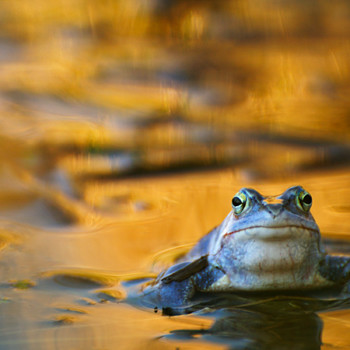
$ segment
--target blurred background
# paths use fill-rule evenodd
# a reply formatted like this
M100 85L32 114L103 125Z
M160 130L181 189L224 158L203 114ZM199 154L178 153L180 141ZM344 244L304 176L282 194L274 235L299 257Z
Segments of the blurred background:
M114 274L147 273L160 251L190 244L220 222L230 209L230 198L243 186L253 187L267 195L277 194L294 184L304 185L314 196L314 215L323 233L332 237L346 237L350 231L350 175L350 5L348 1L225 0L186 0L60 0L53 2L42 0L0 1L0 201L1 279L4 283L2 313L0 320L0 349L112 348L147 347L148 340L174 326L171 322L124 305L101 305L88 315L71 307L81 297L99 303L100 286L69 279L68 288L51 278L61 269L79 268L80 274L104 271ZM326 333L331 344L345 326L341 319L328 318L337 325ZM173 348L174 343L151 343L152 348ZM74 325L56 330L62 320ZM194 320L190 321L201 327L205 321ZM41 278L48 270L50 277ZM123 327L115 333L122 320ZM111 321L104 324L107 314ZM132 321L139 318L137 327Z

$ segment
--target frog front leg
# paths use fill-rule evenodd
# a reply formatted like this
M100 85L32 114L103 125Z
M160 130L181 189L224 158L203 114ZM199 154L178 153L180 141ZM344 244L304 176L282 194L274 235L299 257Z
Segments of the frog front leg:
M336 285L340 285L345 284L350 281L350 257L344 256L335 256L327 255L324 260L320 264L320 273L323 277L332 282Z
M189 278L180 282L174 281L166 284L162 282L157 286L153 299L155 303L154 308L161 309L164 315L175 315L187 313L185 309L188 309L190 303L190 299L194 296L196 290L193 278Z
M197 276L203 272L208 266L207 256L203 256L198 259L191 262L187 262L179 263L169 268L164 274L159 277L154 285L145 289L143 294L154 306L152 307L159 309L161 308L165 314L172 315L185 313L186 307L188 307L190 299L194 296L197 288L198 279Z

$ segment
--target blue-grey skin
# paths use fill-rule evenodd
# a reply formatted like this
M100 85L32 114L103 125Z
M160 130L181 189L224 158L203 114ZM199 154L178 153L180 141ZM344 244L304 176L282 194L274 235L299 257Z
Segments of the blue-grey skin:
M157 277L155 282L143 291L144 295L148 295L162 307L177 307L186 304L197 292L236 291L264 292L271 291L284 291L288 290L299 291L329 288L343 284L350 278L350 257L328 256L321 244L319 229L310 212L312 201L311 195L298 185L288 189L279 197L265 197L253 189L242 188L232 200L232 210L221 224L201 239L193 249L179 262Z

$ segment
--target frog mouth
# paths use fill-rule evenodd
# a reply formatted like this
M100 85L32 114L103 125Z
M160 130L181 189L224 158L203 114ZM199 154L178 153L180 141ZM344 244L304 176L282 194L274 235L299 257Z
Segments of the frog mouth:
M312 234L320 234L317 228L301 225L255 225L235 230L225 233L223 237L224 238L241 233L244 233L247 239L254 238L264 240L284 240L299 234L303 234L307 233Z

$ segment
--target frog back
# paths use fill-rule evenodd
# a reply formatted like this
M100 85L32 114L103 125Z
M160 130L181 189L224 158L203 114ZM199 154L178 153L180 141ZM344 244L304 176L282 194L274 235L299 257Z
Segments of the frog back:
M222 231L226 224L229 219L230 213L221 224L213 229L199 240L197 244L187 253L183 259L180 260L185 261L192 261L198 259L203 256L207 255L211 255L211 254L219 236L221 231Z

